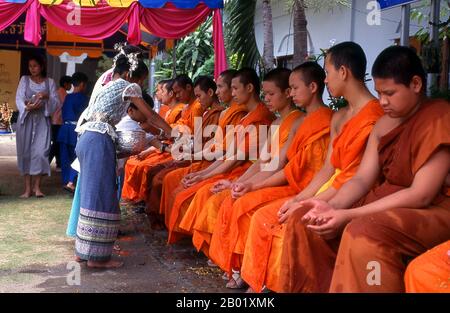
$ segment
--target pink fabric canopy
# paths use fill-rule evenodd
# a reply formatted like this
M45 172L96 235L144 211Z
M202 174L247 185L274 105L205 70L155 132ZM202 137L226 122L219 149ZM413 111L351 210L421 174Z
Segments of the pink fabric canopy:
M25 40L37 46L41 39L40 17L42 16L49 22L59 28L87 39L98 40L112 36L123 24L128 22L128 42L132 44L139 44L141 40L140 23L156 36L168 39L179 39L194 31L213 11L213 38L215 54L215 77L227 68L227 64L223 36L223 30L220 9L211 9L201 2L193 9L181 9L168 2L163 8L144 8L138 2L134 2L127 8L110 7L106 2L98 2L95 7L75 7L72 2L65 0L59 5L43 5L37 0L29 0L24 3L12 3L0 1L0 31L14 22L22 13L26 12L25 31ZM79 23L75 17L79 16Z

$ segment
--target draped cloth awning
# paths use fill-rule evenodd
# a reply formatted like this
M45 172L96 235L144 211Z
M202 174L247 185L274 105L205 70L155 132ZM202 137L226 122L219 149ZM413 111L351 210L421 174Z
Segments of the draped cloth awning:
M129 43L137 45L141 42L141 24L155 36L167 39L179 39L194 31L213 12L213 41L215 53L215 78L222 71L227 68L221 13L220 9L223 8L223 0L91 0L0 0L0 31L7 27L24 13L26 14L24 39L37 46L41 39L40 17L44 17L47 21L59 28L84 38L92 40L98 40L110 37L120 29L123 24L128 23L128 32L127 39Z

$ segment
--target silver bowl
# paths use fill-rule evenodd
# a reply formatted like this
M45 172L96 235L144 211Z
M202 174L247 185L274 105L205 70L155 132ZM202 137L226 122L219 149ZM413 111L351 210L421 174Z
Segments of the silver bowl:
M116 140L116 150L118 158L122 158L138 154L143 151L146 147L146 135L144 131L116 131L118 137Z

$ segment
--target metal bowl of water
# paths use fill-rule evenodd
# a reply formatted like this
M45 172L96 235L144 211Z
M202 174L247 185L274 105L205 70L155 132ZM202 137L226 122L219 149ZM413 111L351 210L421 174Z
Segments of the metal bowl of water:
M122 158L138 154L143 151L146 147L146 135L144 131L117 131L116 147L116 151L118 156L118 158Z

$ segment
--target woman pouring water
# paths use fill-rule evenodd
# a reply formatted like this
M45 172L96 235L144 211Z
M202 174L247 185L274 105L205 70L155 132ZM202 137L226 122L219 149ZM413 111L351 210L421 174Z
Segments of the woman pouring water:
M113 80L103 87L94 97L84 114L84 122L76 129L80 134L76 149L76 153L79 160L81 173L78 184L80 191L80 210L75 247L77 261L87 260L87 267L110 268L121 267L123 263L111 259L114 243L116 239L120 224L120 210L116 192L116 152L115 141L117 137L114 127L126 113L131 101L146 117L147 123L161 129L161 133L170 133L171 129L169 125L145 104L142 98L141 86L148 75L148 69L142 60L138 59L136 54L119 54L115 60Z

